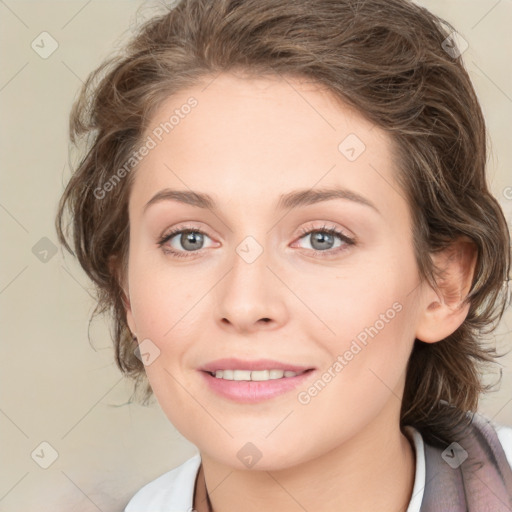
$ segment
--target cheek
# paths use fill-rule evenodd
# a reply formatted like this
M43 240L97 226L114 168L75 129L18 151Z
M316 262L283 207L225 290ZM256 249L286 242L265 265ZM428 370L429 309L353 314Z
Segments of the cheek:
M336 279L326 280L326 286L309 294L311 306L323 322L315 322L325 328L325 335L320 335L316 338L330 356L325 370L335 374L337 383L333 385L342 395L349 390L352 395L363 399L371 395L376 386L381 387L380 379L393 390L404 372L413 342L418 313L415 290L419 281L414 256L408 253L401 254L389 250L381 253L378 258L372 258L337 273ZM339 355L342 359L341 364L334 366ZM354 406L358 407L356 399Z
M157 250L145 250L134 248L134 252L130 255L129 266L130 300L134 317L140 334L153 339L157 343L163 342L185 326L189 319L189 312L193 315L193 306L196 293L196 283L201 283L187 272L173 270L167 263L165 259Z
M348 268L333 271L335 278L328 276L323 281L323 286L312 287L310 280L299 278L303 285L300 293L308 298L308 304L321 322L316 322L326 330L326 340L344 340L338 348L343 348L343 342L357 337L364 338L369 329L374 332L376 328L379 332L390 331L396 328L405 315L400 312L410 300L411 293L416 284L416 274L413 266L405 262L384 261L379 258L379 263L369 262Z
M330 417L325 431L326 437L339 435L338 431L346 435L361 428L379 414L387 403L399 405L408 359L414 338L410 331L407 305L395 302L389 308L377 309L384 316L374 319L366 310L362 301L363 312L355 311L347 322L338 322L338 336L327 347L330 357L319 373L318 379L307 389L298 390L303 393L297 397L304 408L304 421L310 421L314 417ZM354 320L356 313L359 317Z

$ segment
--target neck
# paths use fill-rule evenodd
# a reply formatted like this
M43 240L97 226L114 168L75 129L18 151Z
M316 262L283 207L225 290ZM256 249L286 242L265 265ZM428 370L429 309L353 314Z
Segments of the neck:
M253 512L264 510L278 510L282 512L303 512L310 509L319 512L331 512L337 510L348 512L360 512L377 509L381 512L406 512L412 494L415 472L415 454L410 442L401 432L397 424L396 429L390 429L388 420L386 429L379 423L368 426L353 437L334 449L297 466L271 471L246 471L234 470L202 455L202 463L197 480L194 508L198 512L228 512L234 510Z

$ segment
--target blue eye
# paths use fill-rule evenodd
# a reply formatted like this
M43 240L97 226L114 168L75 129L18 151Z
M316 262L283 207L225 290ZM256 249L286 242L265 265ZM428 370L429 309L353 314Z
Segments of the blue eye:
M193 227L185 227L181 226L167 233L158 240L157 244L165 254L170 254L179 258L185 258L190 257L199 252L204 248L205 237L210 238L205 232L200 229ZM355 245L355 240L347 236L335 227L329 228L325 227L307 230L303 228L301 232L302 235L299 240L310 237L311 250L314 255L319 257L323 257L323 253L330 255L336 254L348 248L348 246ZM172 242L175 237L182 249L173 247ZM332 247L337 238L340 242L337 247Z
M315 254L324 252L330 254L335 254L346 249L347 246L354 245L355 241L336 228L335 227L327 228L325 225L323 228L311 229L302 229L301 232L302 235L300 240L309 238L311 247ZM336 238L341 242L336 248L332 248Z
M162 237L157 244L166 253L170 253L178 257L188 257L187 251L190 253L197 252L203 248L198 246L204 244L204 237L208 235L201 230L196 228L179 228L174 230L173 230ZM179 243L185 250L177 250L165 244L169 242L176 237Z

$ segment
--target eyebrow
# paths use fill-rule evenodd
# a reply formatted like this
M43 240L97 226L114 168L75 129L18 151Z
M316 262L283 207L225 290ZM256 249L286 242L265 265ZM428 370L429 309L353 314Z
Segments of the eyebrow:
M320 189L309 189L297 190L280 196L276 206L276 210L293 209L303 206L311 205L325 201L336 199L348 200L368 207L380 214L379 210L373 203L363 196L353 191L341 188L322 188ZM158 192L148 201L144 207L144 212L152 205L164 201L172 200L196 207L210 210L217 211L218 209L214 200L210 195L203 193L184 190L175 190L167 188Z

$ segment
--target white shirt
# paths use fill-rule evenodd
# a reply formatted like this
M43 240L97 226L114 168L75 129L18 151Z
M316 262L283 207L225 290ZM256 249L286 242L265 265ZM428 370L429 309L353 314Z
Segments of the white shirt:
M201 461L199 452L179 466L155 479L144 486L135 494L126 507L124 512L192 512L195 482ZM416 462L415 477L412 496L406 512L419 512L422 500L426 477L424 444L421 434L411 426L407 426L406 429L412 439L416 455ZM512 428L493 424L510 465L512 469Z

